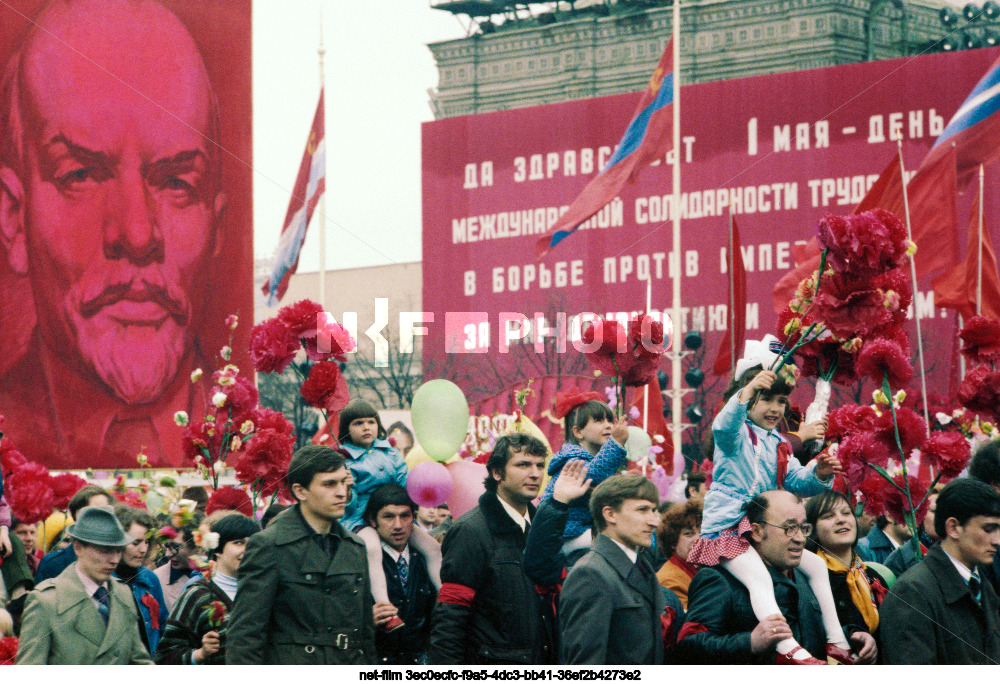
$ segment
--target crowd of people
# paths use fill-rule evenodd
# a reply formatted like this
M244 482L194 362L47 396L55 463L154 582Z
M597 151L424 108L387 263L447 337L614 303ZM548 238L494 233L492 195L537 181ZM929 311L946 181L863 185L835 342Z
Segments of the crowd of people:
M1000 439L979 446L965 475L933 490L917 538L899 520L858 518L850 497L831 487L841 464L828 453L800 464L778 428L791 389L780 376L756 366L734 383L714 424L711 481L702 470L687 474L683 503L663 503L655 483L626 467L627 427L594 392L563 397L565 444L546 464L547 445L518 431L498 438L486 464L485 490L475 507L452 522L443 509L416 506L405 489L407 438L395 425L392 444L375 408L357 399L341 415L341 450L313 444L295 452L285 479L295 504L268 509L260 522L243 506L192 515L167 533L162 521L90 484L69 501L70 524L42 557L36 526L22 524L0 507L0 546L5 610L0 611L0 632L18 635L17 664L594 664L947 664L1000 662L1000 574L994 562L1000 545ZM185 493L205 506L206 491Z

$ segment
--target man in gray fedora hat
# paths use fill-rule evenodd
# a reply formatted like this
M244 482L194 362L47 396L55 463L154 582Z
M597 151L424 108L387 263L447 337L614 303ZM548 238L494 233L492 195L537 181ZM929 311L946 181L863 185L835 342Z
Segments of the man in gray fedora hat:
M153 664L143 644L138 629L138 616L130 590L112 577L125 547L133 540L126 534L110 506L91 506L81 510L77 522L66 530L72 539L77 560L57 577L40 583L27 599L23 618L17 664L72 664Z

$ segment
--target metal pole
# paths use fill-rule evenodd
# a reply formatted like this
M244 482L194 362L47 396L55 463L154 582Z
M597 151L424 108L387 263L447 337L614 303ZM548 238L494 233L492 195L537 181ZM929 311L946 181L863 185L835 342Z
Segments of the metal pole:
M735 297L734 287L735 277L734 272L735 256L734 249L736 248L734 242L734 220L731 207L729 212L729 257L727 266L729 271L729 331L731 359L730 367L732 372L734 372L736 363L735 354Z
M326 310L326 290L325 286L326 274L326 192L323 192L320 198L319 211L319 247L320 257L319 280L319 302L324 311ZM325 79L324 64L325 48L323 42L323 6L324 0L320 0L320 31L318 52L319 60L319 71L321 94L325 89ZM326 169L323 169L323 176L326 177ZM325 117L325 105L324 107L324 119ZM326 158L324 154L324 164Z
M910 256L910 263L911 275L913 286L913 314L916 327L921 386L923 409L927 435L930 436L930 426L926 382L925 365L920 320L917 306L918 286L914 256ZM897 141L897 145L901 176L905 218L908 238L912 242L912 235L905 170L902 153L902 146L901 137Z
M977 284L976 311L977 315L981 315L982 299L983 248L984 216L984 167L981 163L979 170L979 200L978 223L977 260Z
M674 331L674 350L672 356L671 384L672 388L672 422L671 426L674 450L680 450L682 446L681 356L680 342L681 322L681 237L680 228L681 173L680 158L681 143L680 134L681 100L680 38L681 29L680 16L680 0L674 0L672 24L673 74L673 151L674 155L673 176L673 233L672 252L673 260L672 297L672 311Z

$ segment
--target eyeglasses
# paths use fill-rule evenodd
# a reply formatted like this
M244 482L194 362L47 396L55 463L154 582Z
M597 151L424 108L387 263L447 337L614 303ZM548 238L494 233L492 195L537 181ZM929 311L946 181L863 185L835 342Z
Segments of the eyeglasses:
M813 530L813 525L808 523L796 524L785 526L777 525L764 521L760 521L763 524L781 529L785 532L785 536L790 538L794 537L800 531L804 537L809 537L809 536Z

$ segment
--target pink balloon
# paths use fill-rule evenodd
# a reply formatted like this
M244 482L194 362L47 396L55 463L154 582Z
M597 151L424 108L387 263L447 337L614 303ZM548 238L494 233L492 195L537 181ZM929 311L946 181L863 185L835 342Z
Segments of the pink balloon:
M452 477L454 485L451 495L447 502L454 520L478 505L478 499L485 491L484 481L487 475L487 470L484 464L476 463L470 460L460 460L445 465Z
M407 474L407 491L411 499L420 506L435 507L446 501L453 491L453 483L452 476L442 464L434 461L426 461L416 465Z

